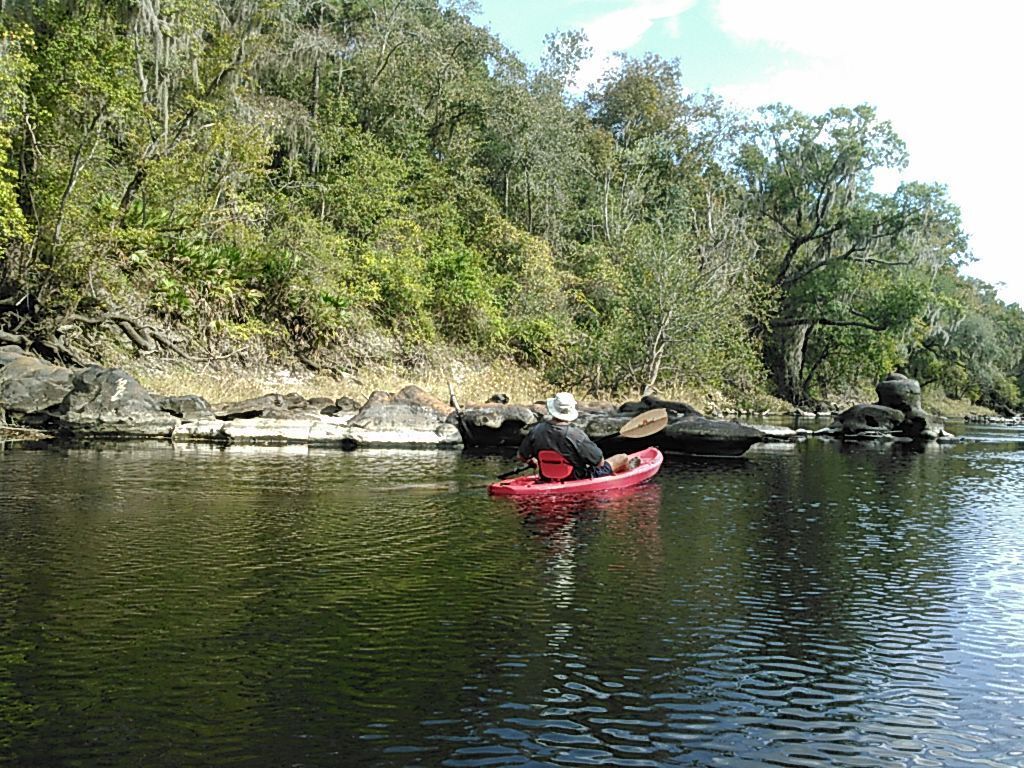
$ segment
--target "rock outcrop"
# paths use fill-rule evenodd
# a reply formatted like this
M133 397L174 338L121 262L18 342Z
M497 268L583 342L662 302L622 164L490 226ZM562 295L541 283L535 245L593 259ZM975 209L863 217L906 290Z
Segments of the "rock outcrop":
M485 449L516 448L531 427L546 416L543 401L526 405L509 404L507 396L497 395L482 403L456 409L417 386L408 386L396 393L373 391L362 405L350 398L305 398L295 393L271 393L238 402L213 405L196 395L168 396L150 394L125 371L94 366L70 369L47 363L15 346L0 347L0 421L43 430L66 439L158 439L265 444L300 443L342 447L463 447ZM648 396L616 407L608 404L582 404L577 424L601 445L606 454L656 446L665 453L708 456L739 456L756 443L778 438L739 422L706 417L686 403ZM922 410L919 382L894 373L877 385L878 403L855 405L839 415L828 433L845 438L890 437L917 440L930 440L944 435L940 421ZM670 420L662 431L640 438L624 438L617 433L633 416L657 408L666 408Z
M12 345L0 348L0 407L12 422L76 438L128 437L133 438L169 438L179 422L175 416L162 409L158 401L133 378L123 371L92 366L78 369L68 369L45 362Z
M25 352L15 345L0 347L0 407L6 411L7 418L16 423L31 427L47 427L51 421L49 411L60 404L73 388L72 370L51 364Z
M453 412L447 420L459 429L464 444L468 447L488 449L502 447L517 447L531 426L539 421L541 417L538 411L526 406L487 402L479 406L470 406L462 410Z
M449 419L451 408L420 388L408 386L396 394L374 392L363 406L350 399L306 398L294 393L284 394L271 393L244 401L214 406L196 395L160 396L149 393L125 371L94 366L72 370L47 363L13 345L0 348L0 417L14 424L41 429L64 439L158 439L272 444L297 443L332 445L348 449L363 446L414 447L462 447L459 430Z
M711 456L739 456L766 437L758 429L737 422L706 418L687 404L644 397L640 402L625 403L616 409L606 408L581 407L577 425L600 444L605 453L630 452L654 445L666 453ZM486 403L482 405L468 406L450 419L459 426L465 445L477 448L517 447L531 426L545 416L542 404L531 407ZM646 411L664 407L671 416L668 425L660 432L641 438L622 438L617 434L631 418Z
M170 438L179 421L177 417L161 408L157 400L132 377L123 371L92 366L75 371L72 376L72 389L60 404L50 409L59 433L77 438Z
M898 373L891 373L876 385L878 400L875 404L857 404L839 414L829 431L844 438L855 439L896 437L912 440L934 440L945 436L942 419L925 412L921 406L921 388L919 382Z

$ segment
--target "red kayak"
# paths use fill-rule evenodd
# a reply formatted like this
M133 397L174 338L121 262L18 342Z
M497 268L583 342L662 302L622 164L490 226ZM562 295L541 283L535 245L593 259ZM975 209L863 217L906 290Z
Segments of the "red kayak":
M639 465L616 474L590 479L555 481L541 480L538 475L522 476L496 482L488 486L489 493L493 495L512 496L545 496L557 494L569 494L584 493L625 488L640 484L657 474L663 462L663 456L656 447L649 447L630 455L631 460L635 458L639 460Z

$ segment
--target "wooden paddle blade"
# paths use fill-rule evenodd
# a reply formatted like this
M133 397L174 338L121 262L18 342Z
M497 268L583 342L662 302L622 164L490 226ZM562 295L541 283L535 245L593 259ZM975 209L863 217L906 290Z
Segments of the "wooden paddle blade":
M637 438L649 436L662 430L668 424L668 414L666 408L658 408L641 413L626 423L619 431L619 436L626 438Z

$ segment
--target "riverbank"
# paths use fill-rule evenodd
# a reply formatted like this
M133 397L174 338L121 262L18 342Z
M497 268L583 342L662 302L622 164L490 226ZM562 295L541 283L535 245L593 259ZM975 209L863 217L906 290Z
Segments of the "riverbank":
M0 442L32 441L49 439L53 436L46 432L34 429L0 424Z
M383 366L330 375L293 366L228 366L224 361L193 366L142 357L123 361L118 367L65 368L46 363L14 346L3 347L2 402L0 424L50 431L69 439L169 439L223 442L302 442L348 446L415 445L494 447L516 445L524 427L536 421L539 405L553 388L565 388L501 359L469 361L455 356L423 357L415 365ZM834 401L810 411L759 394L730 401L715 391L647 394L640 401L626 393L601 393L593 399L580 392L583 408L594 417L642 408L669 408L685 419L665 430L663 450L705 454L738 454L765 436L759 432L737 435L742 420L767 416L833 418L833 427L857 438L878 434L930 439L943 436L942 420L921 409L921 388L916 382L894 373L876 385L876 394L851 407ZM596 434L608 434L620 425L600 425Z
M574 389L568 384L554 385L537 370L518 366L508 359L469 358L464 355L446 355L436 352L413 365L383 364L365 367L343 376L311 371L300 364L266 363L251 366L187 364L176 361L156 361L149 358L117 360L113 364L134 376L148 391L165 395L197 395L212 403L236 402L274 392L283 393L294 392L307 399L323 397L335 399L348 397L362 403L374 391L396 392L411 384L443 400L448 400L450 384L461 403L483 403L496 394L504 396L512 403L530 403L546 397L559 388ZM705 414L793 414L798 408L774 396L754 392L732 397L720 391L666 385L658 394L661 398L687 403ZM576 391L581 402L619 402L637 398L640 393L608 392L593 398Z
M432 380L433 391L412 383L389 390L381 377L372 384L352 373L329 377L282 368L269 373L250 366L243 374L221 366L200 369L207 386L216 383L216 393L185 378L197 369L133 365L139 376L123 369L98 366L68 368L48 363L11 344L0 350L0 423L43 430L70 440L111 439L161 439L231 443L297 443L333 445L349 450L359 447L439 447L504 448L517 446L525 429L544 414L543 401L550 389L519 394L527 378L519 375L511 392L472 391L456 400L456 387L465 384L467 370L476 373L476 387L495 382L494 370L453 360L440 369L424 365L393 371L406 381L423 381L426 373L447 381ZM720 396L712 392L671 400L650 392L638 400L621 395L581 401L581 427L592 435L611 436L621 425L600 420L650 409L665 409L676 415L654 442L661 451L703 455L741 455L753 444L767 439L766 434L740 420L773 416L832 418L831 426L820 432L852 439L889 438L933 440L949 437L943 428L944 420L921 409L921 386L914 380L893 372L875 386L877 398L847 407L825 404L810 412L787 405L775 411L761 403L722 407ZM771 439L801 440L801 430L790 429L785 435L773 434ZM339 383L363 391L340 394ZM312 394L318 387L330 387L322 395ZM164 377L164 387L153 377ZM167 377L177 373L169 387Z
M927 411L948 419L966 419L972 417L999 417L998 413L990 408L974 404L967 400L949 398L942 392L937 390L933 387L924 387L922 394L922 405Z
M505 395L512 403L529 403L546 396L555 388L536 370L517 366L509 360L468 359L464 356L443 357L435 353L414 366L386 365L369 366L342 377L309 370L300 364L265 364L251 366L196 364L138 358L119 361L117 365L135 377L149 391L167 395L197 395L212 403L237 402L274 392L283 393L294 392L307 399L322 397L336 399L346 397L362 403L373 391L397 392L410 383L446 401L450 383L461 403L484 402L496 394ZM733 398L719 391L700 391L694 388L667 387L659 394L666 399L688 403L704 414L726 416L740 414L777 415L805 414L808 410L766 394L756 392ZM999 415L991 409L963 400L950 398L934 388L925 386L922 396L923 407L930 413L949 420ZM858 402L871 402L874 398L873 387L865 387L864 391L826 398L838 412ZM606 393L601 400L622 401L637 397L635 393ZM579 392L581 401L589 399Z

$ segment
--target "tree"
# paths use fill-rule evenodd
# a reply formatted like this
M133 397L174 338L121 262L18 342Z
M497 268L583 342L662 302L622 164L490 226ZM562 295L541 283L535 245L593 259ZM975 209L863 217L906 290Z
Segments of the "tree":
M908 188L893 196L882 196L871 190L873 170L900 167L905 163L905 147L888 123L877 120L874 110L866 106L833 109L819 116L807 116L781 105L762 110L763 120L752 140L741 149L737 162L760 225L757 237L763 264L761 280L777 296L778 310L767 326L767 364L773 372L778 395L795 402L807 402L811 378L836 345L857 341L843 328L878 334L906 329L920 308L920 293L908 288L908 270L939 263L958 247L954 244L943 245L939 255L922 251L918 237L933 237L935 229L923 215L918 197ZM808 372L808 352L823 331L829 337L820 344Z

